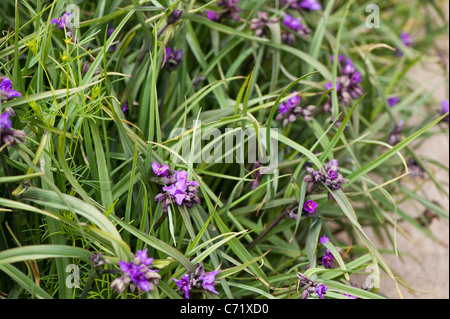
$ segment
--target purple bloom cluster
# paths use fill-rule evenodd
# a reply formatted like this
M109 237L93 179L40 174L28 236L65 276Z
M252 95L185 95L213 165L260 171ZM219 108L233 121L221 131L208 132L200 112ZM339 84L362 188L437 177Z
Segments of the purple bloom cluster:
M265 27L269 24L275 23L279 22L277 18L270 18L269 13L267 12L258 12L257 14L257 18L253 18L250 22L250 28L251 30L255 30L255 35L259 37L264 37L265 35L265 30L264 32Z
M295 18L290 15L286 13L284 19L283 18L283 23L286 27L295 32L301 36L306 37L311 33L311 31L307 26L302 24L301 21L301 17ZM282 42L288 45L295 45L295 38L294 34L288 31L284 31L286 32L282 32L281 39L282 37Z
M175 71L183 61L183 51L180 49L176 48L172 49L169 47L167 47L163 59L162 67L163 67L170 72Z
M197 264L197 266L194 272L190 274L186 274L179 280L173 278L176 284L185 295L185 298L188 299L190 298L190 290L199 290L203 289L211 292L217 294L219 294L214 287L216 285L215 280L215 276L221 271L218 270L206 273L202 265Z
M65 29L68 37L70 37L72 36L72 32L69 27L69 24L72 18L72 16L70 12L65 12L61 17L57 18L51 20L51 23L57 25L57 27L63 30Z
M298 271L297 276L299 280L299 287L301 288L305 287L304 291L302 293L302 299L307 299L311 296L315 296L316 295L321 299L323 299L325 294L326 294L327 288L323 283L321 283L315 282L308 278L303 274L299 272Z
M153 263L153 258L149 258L147 255L147 249L136 252L134 259L130 262L119 261L119 265L123 273L123 275L112 282L110 287L118 293L122 293L126 288L129 283L132 291L134 291L137 286L142 291L152 291L159 282L160 276L157 270L150 269Z
M17 91L12 88L12 84L11 80L7 77L0 77L0 102L2 102L8 99L15 97L21 97L21 94Z
M409 158L407 163L408 167L411 172L411 176L415 178L416 177L424 178L426 173L424 168L415 160L413 158Z
M326 249L326 253L322 258L322 263L324 267L330 267L332 263L333 259L333 255L331 253L328 249ZM320 239L320 243L323 244L329 242L329 238L325 235L323 235Z
M318 206L317 202L316 202L312 200L308 200L304 203L302 211L302 215L306 214L311 215L312 215L315 213ZM298 215L295 211L291 211L289 215L291 219L297 220L298 216Z
M292 9L299 10L308 10L306 11L322 10L322 7L319 1L315 0L279 0L280 6L287 6Z
M220 22L222 19L227 18L231 18L235 20L235 21L239 21L239 13L242 11L240 7L237 6L239 0L219 0L216 4L223 8L217 12L207 10L206 12L209 19L216 22Z
M322 256L322 262L323 266L327 268L332 266L333 260L333 256L329 250L330 249L326 249L326 252L324 256ZM330 242L329 238L325 235L323 235L319 240L322 245L323 245L328 242ZM335 248L342 254L342 250L338 247Z
M157 195L155 199L158 203L162 203L163 211L167 211L172 199L179 205L185 205L190 208L192 204L200 204L200 200L197 194L199 185L198 181L188 181L187 171L179 171L171 170L168 165L164 165L160 166L157 162L153 162L152 168L156 176L161 177L165 186L161 189L165 192Z
M348 179L343 178L343 176L339 173L340 169L338 166L338 159L333 159L323 168L321 168L317 171L309 167L307 169L308 175L304 176L304 181L308 183L308 191L311 192L314 188L319 187L321 183L329 187L333 190L342 189L342 184L348 183Z
M396 145L399 141L400 143L400 135L403 129L404 125L404 121L402 120L401 119L391 132L389 136L389 144L392 145Z
M315 105L310 105L305 108L300 107L299 104L301 100L300 95L296 92L293 93L297 93L285 102L279 104L279 113L276 118L278 120L283 120L283 126L287 126L290 123L294 122L297 118L301 116L307 121L311 121L312 119L311 117L312 113L315 109Z
M340 67L340 75L336 79L336 85L335 89L337 93L338 101L343 102L345 106L349 106L352 98L356 99L362 96L364 92L361 85L362 78L362 74L357 70L352 60L342 55L339 55L338 60ZM327 112L331 111L332 106L331 101L331 95L328 100L324 106L324 111ZM329 90L333 88L332 83L325 83L325 89ZM334 61L334 56L330 56L331 61Z
M1 148L5 145L9 145L7 146L13 145L16 143L23 143L25 139L25 132L21 130L15 130L12 128L12 124L9 118L10 116L10 112L6 112L0 115L0 148Z

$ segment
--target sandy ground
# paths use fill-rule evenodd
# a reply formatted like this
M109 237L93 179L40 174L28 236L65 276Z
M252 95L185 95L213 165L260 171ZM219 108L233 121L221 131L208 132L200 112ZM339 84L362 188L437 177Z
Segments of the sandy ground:
M397 241L400 257L391 254L383 255L387 263L396 276L407 284L412 289L400 286L401 295L406 299L449 299L449 220L442 218L438 218L433 220L429 228L438 241L433 241L408 223L402 223L401 226L406 230L410 237L404 236L397 231ZM449 84L441 81L445 78L444 69L436 63L426 63L411 69L408 75L413 81L432 79L429 84L430 90L436 89L433 96L436 101L436 111L441 108L440 101L448 99L446 86ZM434 159L449 168L449 136L447 128L446 133L435 135L418 148L418 153ZM424 186L420 191L420 195L438 203L449 212L449 199L440 193L432 182L426 182ZM390 298L397 299L399 295L392 280L383 275L380 283L379 292ZM436 42L440 52L444 54L448 70L449 48L449 37L443 37ZM377 240L375 234L369 229L364 229L379 249L393 249L388 240L383 241ZM434 173L436 177L449 192L449 174L445 171L435 169ZM412 213L424 210L423 206L411 203L405 203L400 206L405 212ZM367 281L367 275L356 275L354 280L360 284ZM449 5L447 0L444 4L448 22Z

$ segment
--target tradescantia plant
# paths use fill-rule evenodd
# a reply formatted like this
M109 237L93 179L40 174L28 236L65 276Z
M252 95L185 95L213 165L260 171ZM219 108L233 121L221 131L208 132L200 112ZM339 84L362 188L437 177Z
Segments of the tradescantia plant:
M427 198L402 186L406 178L418 188L428 179L448 198L448 191L433 177L431 165L443 166L417 154L416 147L435 134L448 134L448 101L435 101L424 82L413 83L405 76L410 68L435 55L432 49L436 37L449 34L439 1L377 1L378 15L368 15L369 1L244 0L182 1L169 0L125 1L116 0L82 1L75 5L68 1L3 1L0 11L0 253L0 298L80 298L101 299L124 298L317 299L338 298L384 298L376 286L359 286L352 281L352 274L365 274L369 265L377 275L382 271L394 282L401 298L401 285L364 227L370 227L392 239L388 226L408 223L433 238L433 234L409 212L399 208L399 201L407 200L423 204L431 213L448 219L448 212ZM68 280L68 270L76 270L77 281ZM391 250L396 251L395 235Z

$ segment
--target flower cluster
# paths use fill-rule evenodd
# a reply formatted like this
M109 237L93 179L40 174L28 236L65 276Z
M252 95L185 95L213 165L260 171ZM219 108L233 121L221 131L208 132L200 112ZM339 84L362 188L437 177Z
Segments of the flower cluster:
M311 117L312 113L315 109L315 105L310 105L305 108L299 107L300 99L300 95L296 92L293 93L297 93L285 102L281 103L279 106L279 113L276 118L278 120L283 120L283 126L287 126L288 124L293 122L299 117L303 117L303 119L307 121L311 121L312 119Z
M330 249L326 249L326 253L322 256L322 262L323 266L327 268L332 266L333 260L333 256L329 250ZM322 245L330 241L328 237L325 235L323 235L319 240ZM340 248L338 247L335 248L342 254L342 252Z
M25 139L25 132L21 130L15 130L12 128L12 124L9 118L10 116L10 112L6 112L0 115L0 147L1 149L4 145L11 146L9 145L14 145L16 143L23 143Z
M183 60L183 52L181 49L175 48L173 49L169 47L167 47L163 58L162 67L164 67L167 71L171 72L176 70L182 62Z
M301 288L305 287L304 291L302 293L302 299L308 299L308 298L317 296L321 299L323 299L323 297L326 293L327 289L327 287L322 283L315 282L308 278L303 274L299 272L298 271L297 276L299 280L299 287Z
M338 159L332 159L324 168L320 168L317 172L312 168L308 167L307 169L308 175L304 176L304 181L308 183L308 191L311 192L314 188L319 187L321 183L329 187L333 190L342 189L342 184L348 183L348 179L343 178L343 176L339 173L340 169L338 166Z
M221 270L217 270L210 272L206 273L202 265L197 264L195 271L189 275L190 274L186 274L179 280L173 278L176 284L185 295L185 298L188 299L190 298L190 290L201 290L203 289L211 292L217 294L219 294L214 287L216 285L215 281L215 277Z
M280 6L287 6L292 9L299 10L306 10L311 11L318 10L322 10L322 7L320 3L316 0L279 0Z
M301 21L301 17L295 18L290 15L286 13L284 18L282 22L288 28L303 37L307 37L311 32L311 31L307 26L302 24ZM282 32L281 38L283 43L293 46L295 43L295 38L294 34L289 31L284 31L286 32Z
M253 18L250 22L249 25L251 30L255 30L255 35L259 37L264 37L265 35L265 30L264 32L265 27L269 24L277 23L279 19L275 18L270 18L269 13L267 12L258 12L257 14L257 18Z
M12 84L11 80L7 77L0 77L0 102L2 102L8 99L15 97L21 97L21 94L17 91L12 88Z
M142 291L152 291L159 282L160 276L157 269L156 271L149 268L153 265L153 258L147 258L147 249L142 251L138 251L132 261L130 262L119 261L119 265L123 273L123 275L112 282L110 287L118 293L122 293L126 288L129 283L132 291L133 291L138 287Z
M318 206L317 202L316 202L312 200L307 200L304 204L303 206L302 215L307 214L313 214L315 213ZM298 216L298 213L294 211L292 211L289 213L289 217L292 219L297 220Z
M161 177L165 186L161 189L165 192L157 195L155 199L158 203L162 203L163 211L167 211L172 199L179 205L185 205L190 208L192 204L200 204L200 200L197 194L199 185L198 181L189 181L187 171L179 171L171 170L168 165L164 165L160 166L157 162L153 162L152 168L156 176Z
M342 55L339 55L338 60L340 68L340 75L336 79L336 87L334 87L337 93L338 101L344 103L345 106L349 106L352 98L356 99L360 97L364 94L361 84L362 79L362 75L356 68L352 60ZM324 111L328 112L332 109L331 95L328 100L324 106ZM325 83L325 89L329 90L333 88L333 83ZM330 56L331 61L334 61L334 56Z
M223 8L217 12L207 10L206 12L209 19L216 22L220 22L222 19L227 18L231 18L235 20L235 21L239 21L239 13L242 11L240 7L237 6L239 0L219 0L216 4Z
M389 140L388 140L390 145L395 145L400 142L400 135L403 130L404 125L404 121L402 120L401 119L391 132L389 136Z
M408 167L411 172L411 176L415 178L416 177L424 178L426 173L424 168L415 160L413 158L409 158L407 162Z
M72 16L70 12L65 12L61 17L57 18L51 20L51 23L56 25L59 28L63 30L66 30L67 35L69 38L72 37L72 32L69 26L70 23L72 19Z

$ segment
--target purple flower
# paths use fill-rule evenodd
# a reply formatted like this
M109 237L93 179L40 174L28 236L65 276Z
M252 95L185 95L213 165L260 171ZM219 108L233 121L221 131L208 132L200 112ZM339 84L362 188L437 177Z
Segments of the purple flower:
M132 292L137 286L142 291L151 291L154 289L155 285L159 283L160 276L157 270L150 269L153 263L153 258L147 258L147 248L143 251L138 251L131 262L119 261L119 266L123 273L122 276L114 280L111 284L111 288L115 290L119 293L123 292L128 284L131 284Z
M158 203L162 203L163 211L167 211L168 207L171 203L171 198L179 205L183 204L190 208L192 204L200 204L200 201L197 195L199 184L197 181L189 181L188 176L186 171L175 171L171 172L168 165L160 166L155 162L152 165L156 175L163 177L165 186L161 189L166 193L161 193L156 196L155 199Z
M339 63L343 63L347 58L346 59L345 55L341 55L343 54L339 55L338 56L338 61ZM331 62L334 62L334 55L330 55L330 58Z
M309 213L314 213L318 205L315 201L309 200L304 203L303 209Z
M68 25L71 19L71 13L69 12L65 12L61 17L54 19L50 20L52 24L56 24L60 29L63 29L68 28Z
M216 22L220 21L221 17L220 14L216 13L212 11L207 10L206 13L209 19L212 21Z
M13 89L12 88L12 84L11 80L7 77L0 77L0 101L4 101L10 98L17 97L21 97L21 94L17 91Z
M326 83L325 82L324 86L327 91L332 89L333 87L332 83L330 82ZM338 81L336 84L336 91L338 91L340 87L340 83Z
M329 162L324 168L321 168L317 171L310 167L306 168L308 174L304 177L304 181L308 183L308 191L311 192L316 188L320 188L320 184L323 184L329 187L333 190L342 189L342 184L348 183L348 179L343 178L343 176L339 173L340 169L338 166L338 163L336 159Z
M169 47L167 47L163 59L162 67L163 67L170 72L175 71L183 61L183 51L177 48L174 48L173 50Z
M159 177L164 177L168 176L170 168L169 165L164 165L160 166L155 160L152 164L152 168L154 173Z
M327 289L327 287L323 284L322 283L316 286L315 291L322 300L323 296L324 294L325 296Z
M322 263L324 267L330 267L332 263L333 259L333 255L329 252L325 254L322 258Z
M284 18L283 20L283 24L287 27L295 31L299 30L302 27L302 23L299 21L302 19L298 18L294 18L290 15L286 13Z
M129 110L129 102L127 101L125 101L123 105L122 112L123 110L123 114L124 113Z
M290 108L292 108L296 106L297 106L298 102L299 104L301 100L299 93L298 95L298 92L292 92L296 94L287 100L288 103Z
M301 36L307 39L309 34L311 33L311 31L307 26L302 24L300 18L295 18L290 15L286 13L284 18L283 20L283 24L288 28L294 31ZM287 31L283 31L282 34L282 42L288 45L295 45L295 37L291 32Z
M199 276L199 280L203 281L202 282L202 287L206 290L210 291L216 294L220 294L215 290L214 285L217 284L213 281L215 281L215 277L220 271L221 270L217 270L205 274L205 276Z
M400 135L403 130L404 123L403 119L402 121L401 119L391 132L389 136L389 144L392 145L396 145L400 140Z
M411 35L403 31L400 36L402 42L404 46L405 46L409 47L413 45L414 41L414 40Z
M362 75L359 71L355 71L352 76L351 79L352 82L356 83L360 83L362 80Z
M442 110L441 111L441 115L443 115L445 114L449 112L449 102L448 100L445 100L441 101ZM449 122L449 115L447 114L447 115L444 119L448 124Z
M426 173L424 168L415 160L413 158L409 158L407 162L408 167L411 172L411 176L414 177L419 177L424 178Z
M238 13L242 11L241 8L236 6L239 2L241 0L220 0L216 3L223 8L220 19L221 18L230 17L236 21L239 21L239 17Z
M338 59L340 67L340 75L336 79L336 85L335 89L337 93L338 101L343 102L346 106L350 105L351 99L355 99L361 97L364 92L361 85L362 79L362 74L356 69L355 65L351 59L347 58L343 55L339 55ZM331 111L331 95L328 100L325 104L323 108L324 111L327 112ZM330 90L332 87L332 83L326 83L325 86L326 90ZM334 57L333 55L329 57L331 61L334 61Z
M180 288L180 290L185 292L185 298L188 299L190 298L189 292L190 290L190 284L189 275L187 274L185 274L182 278L181 280L173 279L178 287Z
M12 124L9 118L9 116L12 114L8 111L0 115L0 149L5 145L12 145L16 143L23 143L25 139L26 136L24 131L22 130L16 130L12 129Z
M394 107L399 101L401 99L397 96L393 96L395 97L388 98L387 100L390 107Z
M327 243L328 241L329 243L329 238L325 235L323 235L320 239L320 243L323 244Z
M255 30L255 35L259 37L264 37L265 35L265 30L266 26L270 24L277 23L279 19L275 18L270 18L269 13L267 12L258 12L256 18L251 19L250 23L249 25L251 30Z
M142 264L146 266L152 266L153 262L154 259L152 258L147 257L147 253L148 249L146 249L142 251L138 251L135 256L135 258L139 258L139 260L135 260L133 261L139 264Z
M203 290L201 289L207 290L216 294L219 294L214 287L216 285L215 280L215 276L221 271L219 270L214 271L206 273L202 265L198 263L194 272L189 275L187 274L184 275L181 280L173 279L180 290L185 292L185 298L188 299L190 298L190 294L189 294L191 290Z
M279 104L279 112L282 116L283 115L288 112L290 108L286 102L282 102L284 103Z
M241 12L241 8L236 6L239 1L240 0L219 0L216 4L223 8L221 8L220 12L206 11L206 13L209 19L216 22L221 22L219 21L225 18L231 18L235 20L235 21L239 21L239 12Z
M322 10L322 7L320 3L316 0L304 0L300 1L300 4L299 4L302 9L313 10Z
M328 175L331 180L335 180L338 176L336 172L335 172L331 169L327 172L328 174Z
M9 112L6 112L0 115L0 131L6 130L8 129L9 131L12 127L12 126L11 122L9 118L10 114Z
M279 106L279 113L276 118L278 120L283 120L283 126L287 126L290 123L294 122L298 117L302 117L306 121L311 121L312 119L311 117L312 113L315 109L315 105L310 105L304 108L300 107L299 104L301 100L300 95L296 92L292 92L296 94L290 98L285 102L281 103Z

